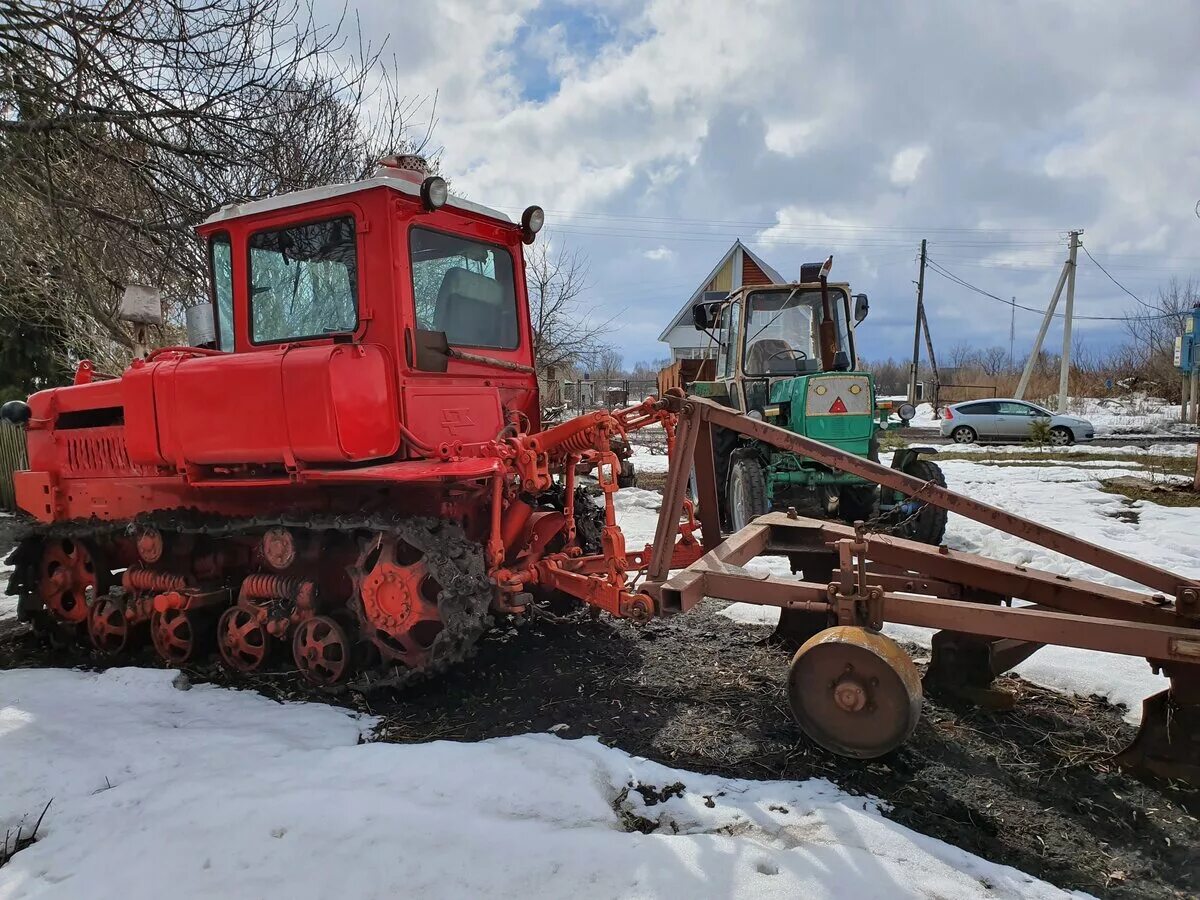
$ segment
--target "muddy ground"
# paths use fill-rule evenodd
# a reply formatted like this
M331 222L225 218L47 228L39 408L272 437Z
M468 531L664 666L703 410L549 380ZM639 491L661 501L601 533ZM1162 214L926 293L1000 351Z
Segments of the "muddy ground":
M383 717L377 737L387 741L474 740L555 728L562 737L594 736L625 751L681 768L746 778L781 779L827 778L846 790L882 798L894 820L1000 863L1012 865L1062 887L1080 889L1105 897L1191 897L1200 892L1200 791L1135 780L1114 768L1110 756L1134 736L1119 709L1097 698L1068 698L1008 676L1002 683L1019 696L1015 712L988 712L957 701L927 697L922 721L910 742L890 756L867 764L836 758L802 738L789 716L783 691L788 655L763 643L769 629L737 624L715 614L722 604L710 602L687 616L641 626L579 614L562 622L534 621L500 627L480 644L476 658L439 680L396 694L316 694L285 671L240 682L273 697L313 699L350 706ZM47 649L22 626L0 626L0 667L101 663L97 660ZM217 666L191 670L194 680L231 681ZM134 661L157 666L153 656L145 652Z

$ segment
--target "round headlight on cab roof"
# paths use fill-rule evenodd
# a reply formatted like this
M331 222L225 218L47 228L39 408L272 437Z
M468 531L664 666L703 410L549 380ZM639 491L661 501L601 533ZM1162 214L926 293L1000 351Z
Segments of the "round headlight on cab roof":
M545 216L544 211L541 207L535 205L526 208L521 217L522 236L525 244L532 244L536 235L543 228Z
M915 408L910 403L905 403L900 405L897 411L898 416L903 420L910 421L915 418L916 412Z
M425 178L421 185L421 198L424 208L428 211L434 211L445 205L448 200L448 186L445 180L439 176L434 175Z

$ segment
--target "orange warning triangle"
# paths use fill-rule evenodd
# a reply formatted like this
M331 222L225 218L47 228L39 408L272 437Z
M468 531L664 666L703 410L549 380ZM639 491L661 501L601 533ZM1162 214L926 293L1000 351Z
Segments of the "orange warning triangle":
M832 414L835 413L847 413L847 408L842 400L840 396L838 396L828 411Z

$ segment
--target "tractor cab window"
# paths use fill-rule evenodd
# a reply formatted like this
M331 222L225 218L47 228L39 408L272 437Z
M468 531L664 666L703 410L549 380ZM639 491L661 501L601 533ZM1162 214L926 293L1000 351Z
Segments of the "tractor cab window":
M278 342L353 332L357 326L357 250L354 217L345 216L318 222L255 233L249 239L249 275L252 342L257 343Z
M749 295L746 320L744 370L748 376L790 375L806 371L806 360L819 360L818 330L821 314L821 293L813 291L775 290L754 292Z
M447 344L497 349L515 349L520 341L512 255L504 248L422 228L412 228L410 239L411 262L417 327L422 330L445 332Z
M232 257L230 239L227 234L222 233L211 237L209 247L210 279L212 287L212 300L216 322L217 349L228 352L234 351L233 322L233 300Z

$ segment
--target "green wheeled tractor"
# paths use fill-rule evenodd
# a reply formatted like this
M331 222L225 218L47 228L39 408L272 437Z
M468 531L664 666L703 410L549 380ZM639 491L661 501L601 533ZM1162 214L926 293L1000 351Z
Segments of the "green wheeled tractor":
M828 282L831 256L825 262L802 265L799 283L746 286L715 300L709 295L692 310L696 327L709 333L718 346L714 380L692 382L689 391L803 435L878 462L880 432L888 427L887 414L877 415L874 381L870 373L857 370L853 330L868 316L867 295L851 296L848 284ZM719 431L713 435L722 527L735 532L764 512L793 508L804 516L870 522L877 529L926 543L940 544L946 527L946 512L854 476L730 432ZM894 451L891 466L923 480L946 485L940 467L927 457L937 452L932 447L907 447ZM900 410L901 419L911 418L911 410Z

